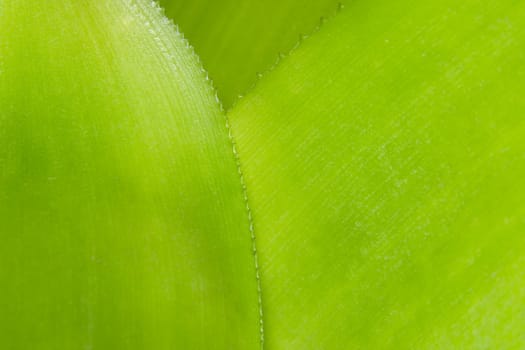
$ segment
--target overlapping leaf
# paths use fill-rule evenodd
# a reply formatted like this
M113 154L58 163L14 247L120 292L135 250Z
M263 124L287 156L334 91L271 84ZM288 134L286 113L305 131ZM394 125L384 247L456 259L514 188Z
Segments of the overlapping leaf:
M294 52L229 113L252 206L261 266L266 345L268 349L434 349L517 348L525 347L524 326L525 285L522 278L525 267L525 134L522 113L525 108L525 3L518 1L425 1L355 1Z
M193 53L157 8L148 1L20 1L0 1L0 349L258 349L260 340L255 273L245 205L225 121Z

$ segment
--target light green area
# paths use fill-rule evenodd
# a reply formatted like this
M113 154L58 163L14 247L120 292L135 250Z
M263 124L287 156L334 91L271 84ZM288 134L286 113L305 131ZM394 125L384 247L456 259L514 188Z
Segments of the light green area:
M521 349L525 347L525 128L525 2L506 0L474 1L408 1L374 0L353 2L290 55L229 113L253 213L261 268L266 349Z
M525 349L525 122L525 2L516 0L354 1L295 49L228 113L236 146L232 147L225 120L196 55L152 1L142 0L52 1L0 0L0 349L207 349L261 349L259 299L263 305L264 349ZM288 51L297 41L299 32L311 33L321 17L335 12L335 1L236 1L174 1L168 11L196 47L227 106L255 80L255 72L269 69L280 51ZM251 234L255 234L262 281L262 294L258 294ZM245 195L254 221L252 231Z
M2 0L0 4L0 348L5 350L110 349L258 349L260 340L255 271L244 199L224 119L193 53L151 1L101 0L94 1Z
M167 16L173 19L195 49L209 73L226 108L228 108L256 82L258 73L262 74L275 64L279 57L279 53L286 54L298 41L301 35L308 35L319 26L322 17L331 17L338 9L338 0L178 0L160 0L161 5L165 6Z

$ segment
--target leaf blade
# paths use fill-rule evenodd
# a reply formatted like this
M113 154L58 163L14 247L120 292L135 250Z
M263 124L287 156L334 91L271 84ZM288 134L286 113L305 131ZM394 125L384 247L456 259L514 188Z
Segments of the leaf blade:
M261 263L267 345L271 348L452 348L521 347L525 341L521 332L524 320L520 311L525 301L519 270L523 269L524 204L522 200L524 167L521 118L524 69L522 55L525 44L524 6L519 2L427 2L423 3L374 1L352 3L262 80L229 114L252 205Z
M257 295L248 226L241 189L222 114L194 56L186 43L150 1L53 2L2 1L0 15L1 46L0 101L0 235L2 242L0 250L0 347L12 349L133 348L169 349L176 348L224 349L257 347L259 342Z

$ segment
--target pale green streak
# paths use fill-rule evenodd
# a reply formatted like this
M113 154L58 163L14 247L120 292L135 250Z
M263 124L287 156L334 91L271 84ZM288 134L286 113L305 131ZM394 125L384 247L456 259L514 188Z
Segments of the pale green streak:
M208 83L191 50L151 1L100 0L94 1L0 1L0 349L31 349L258 349L260 341L256 283L248 222L241 187L224 120Z
M520 349L525 347L525 128L525 1L407 1L375 0L351 2L341 13L292 53L229 113L253 213L261 268L266 349Z
M338 9L338 0L171 0L159 0L165 8L167 16L172 18L195 48L217 89L218 94L227 109L237 100L238 95L244 95L257 80L257 74L265 73L279 59L279 53L286 54L300 39L300 35L308 35L319 26L322 17L331 17Z

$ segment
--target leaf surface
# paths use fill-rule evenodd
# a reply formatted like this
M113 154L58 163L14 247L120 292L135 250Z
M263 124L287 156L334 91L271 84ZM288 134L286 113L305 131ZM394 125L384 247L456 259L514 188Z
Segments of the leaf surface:
M245 204L225 120L193 52L153 2L147 1L106 0L94 1L0 1L0 349L258 349L260 341L256 278Z
M231 0L161 0L160 3L165 7L167 16L173 19L180 26L181 30L189 40L202 60L211 77L226 108L230 107L239 95L243 95L257 79L257 73L264 73L279 59L279 53L286 54L300 39L300 35L307 35L320 25L321 17L330 17L335 13L338 6L338 0L249 0L245 1Z
M236 105L229 115L254 218L261 272L266 349L517 349L525 347L525 285L522 280L525 269L525 153L523 113L525 109L525 3L521 1L376 1L355 1L298 48Z

